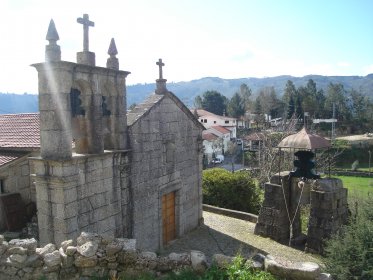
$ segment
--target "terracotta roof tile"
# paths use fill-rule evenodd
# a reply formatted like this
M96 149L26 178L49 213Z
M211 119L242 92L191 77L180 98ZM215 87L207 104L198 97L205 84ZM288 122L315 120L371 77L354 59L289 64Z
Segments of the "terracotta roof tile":
M219 119L228 120L236 120L236 118L235 118L224 116L217 115L215 114L202 109L196 109L198 110L192 109L192 113L194 113L196 110L198 117L208 116L212 116L215 117Z
M215 135L211 133L206 132L208 133L203 133L202 135L202 139L208 141L213 141L219 138Z
M219 132L220 132L224 134L226 134L232 132L228 129L224 127L220 126L212 126L212 128L218 131Z
M6 152L5 152L0 152L0 167L8 163L21 157L25 155L25 153Z
M10 114L0 115L0 148L17 148L15 149L23 148L27 149L40 148L40 128L39 113L25 113L23 114Z

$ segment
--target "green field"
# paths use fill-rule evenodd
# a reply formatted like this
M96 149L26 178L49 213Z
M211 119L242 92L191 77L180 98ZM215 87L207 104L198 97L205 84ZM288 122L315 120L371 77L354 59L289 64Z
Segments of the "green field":
M363 199L369 195L372 196L373 194L373 178L362 177L346 176L332 176L342 180L344 187L348 188L348 193L349 199Z

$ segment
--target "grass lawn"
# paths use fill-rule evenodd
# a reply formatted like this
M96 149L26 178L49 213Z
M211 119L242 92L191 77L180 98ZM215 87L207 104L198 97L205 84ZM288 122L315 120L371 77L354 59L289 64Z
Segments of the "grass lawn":
M343 184L348 190L348 195L349 199L362 199L368 196L368 195L373 196L373 178L360 177L348 176L332 176L342 180Z

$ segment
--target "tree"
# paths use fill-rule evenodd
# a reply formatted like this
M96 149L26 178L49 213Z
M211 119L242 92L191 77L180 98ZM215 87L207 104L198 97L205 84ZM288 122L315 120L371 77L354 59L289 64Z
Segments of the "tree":
M273 117L278 117L282 116L283 110L283 106L281 101L277 96L276 91L275 93L274 87L266 87L262 89L261 89L257 98L259 100L262 111L263 112L260 113L269 115Z
M202 96L201 100L202 109L218 115L223 115L226 110L228 99L217 91L206 91Z
M284 93L282 97L282 100L286 107L285 110L287 113L287 118L290 119L293 115L295 111L294 104L295 106L295 98L297 95L297 91L295 87L293 82L290 80L288 80L285 86ZM294 108L289 108L290 105L294 106L292 107ZM289 114L289 109L291 114L290 116Z
M292 96L291 95L287 105L287 119L291 119L293 116L295 112L295 106L294 97Z
M134 109L137 105L138 104L134 103L130 105L128 109L128 111L130 111Z
M364 121L364 120L366 116L367 105L369 104L369 99L366 98L362 93L357 91L353 89L349 92L351 99L351 105L350 103L351 109L352 117L360 121Z
M297 119L303 119L303 115L302 100L302 92L303 88L302 87L298 89L296 98L295 99L295 114Z
M326 98L325 103L325 110L327 110L330 112L329 115L331 118L332 107L333 109L333 104L335 105L336 115L337 119L340 121L344 121L349 120L351 115L349 109L347 105L347 94L345 90L343 85L339 83L337 84L330 83L328 86Z
M227 112L229 116L236 118L238 118L244 115L245 113L245 106L242 99L241 100L240 94L236 93L235 93L231 99L228 104Z
M373 229L373 197L368 195L365 199L360 200L358 204L356 201L356 208L352 219L350 219L349 224L345 226L335 235L330 239L326 241L326 254L325 263L327 271L331 273L334 279L338 280L357 279L365 280L373 279L373 255L372 251Z
M252 94L252 90L244 83L242 85L241 83L239 94L242 100L242 102L244 106L245 112L249 110L251 105L251 100L250 98Z
M314 116L317 105L317 92L316 83L311 79L309 79L307 84L305 88L303 88L302 101L302 106L303 112L308 112L310 116Z
M199 95L195 97L194 102L194 108L197 109L202 109L202 99L200 95Z

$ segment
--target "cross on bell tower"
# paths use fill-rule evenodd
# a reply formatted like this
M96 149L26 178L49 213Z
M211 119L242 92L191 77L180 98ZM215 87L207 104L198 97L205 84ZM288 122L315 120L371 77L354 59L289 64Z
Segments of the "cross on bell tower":
M166 87L166 82L167 80L163 78L163 68L161 67L165 66L161 58L156 62L156 66L157 64L159 68L159 79L156 80L156 88L155 93L158 94L162 94L168 91Z
M77 22L83 25L83 52L78 52L77 55L77 62L81 64L87 64L93 66L95 66L95 53L89 51L89 27L94 27L94 22L90 21L89 19L89 15L87 14L83 14L83 17L77 18Z
M166 65L162 62L162 59L159 59L157 63L156 61L156 65L160 66L159 67L159 79L163 79L163 74L162 69L163 71L162 67Z
M83 51L89 51L89 26L94 27L94 22L93 22L89 20L89 15L84 13L83 18L77 18L77 22L83 25L83 31L84 35L83 40Z

